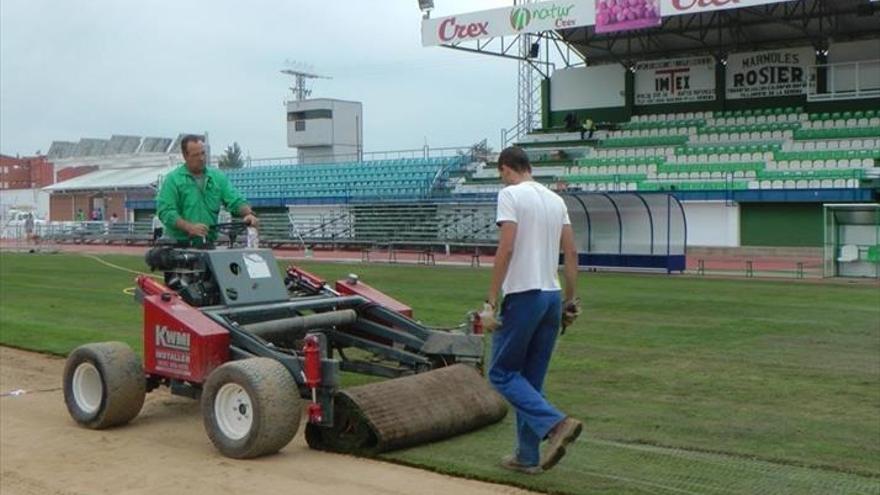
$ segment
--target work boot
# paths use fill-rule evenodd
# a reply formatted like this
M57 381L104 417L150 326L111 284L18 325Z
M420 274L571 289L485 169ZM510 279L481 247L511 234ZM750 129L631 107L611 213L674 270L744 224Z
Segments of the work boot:
M511 454L501 459L501 466L506 469L525 474L533 475L542 473L543 469L539 466L530 466L520 463L515 455Z
M581 422L570 417L567 417L558 423L548 436L548 442L541 460L540 466L544 471L548 470L557 464L566 453L566 447L570 444L579 436L582 431L583 426Z

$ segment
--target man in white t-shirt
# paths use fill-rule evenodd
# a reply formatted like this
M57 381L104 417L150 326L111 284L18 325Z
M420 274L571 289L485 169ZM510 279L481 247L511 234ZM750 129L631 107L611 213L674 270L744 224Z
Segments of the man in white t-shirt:
M576 439L582 429L581 422L567 416L551 405L542 394L544 380L561 322L563 303L558 276L560 245L564 254L565 302L574 301L577 272L577 254L566 205L558 195L533 180L528 155L519 147L508 147L499 154L498 167L502 182L507 186L498 195L497 223L500 227L499 242L494 263L492 283L488 293L487 304L494 310L500 289L504 296L500 309L501 325L493 334L492 357L488 373L491 383L510 403L516 411L517 448L514 454L503 459L502 466L520 472L536 474L553 467L565 455L565 447ZM547 443L541 456L540 445L545 438Z

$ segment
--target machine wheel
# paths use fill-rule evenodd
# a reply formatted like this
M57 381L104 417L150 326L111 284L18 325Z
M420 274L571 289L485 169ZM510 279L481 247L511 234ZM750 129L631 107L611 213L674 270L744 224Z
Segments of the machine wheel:
M63 383L63 389L66 406L71 416L81 425L94 429L102 429L127 423L137 415L141 409L145 398L146 379L140 359L127 345L120 342L106 342L108 343L90 344L76 348L69 356L65 365Z
M223 455L233 458L252 458L277 452L291 441L298 430L302 408L297 385L289 371L279 362L268 358L252 358L227 363L212 371L204 386L201 401L201 407L205 428L210 439Z

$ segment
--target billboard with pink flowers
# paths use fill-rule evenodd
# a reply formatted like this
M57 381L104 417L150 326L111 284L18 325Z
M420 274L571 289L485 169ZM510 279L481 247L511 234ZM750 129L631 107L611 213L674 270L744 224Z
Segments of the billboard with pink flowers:
M596 0L596 11L595 32L600 33L605 33L647 28L661 26L661 13L660 0Z

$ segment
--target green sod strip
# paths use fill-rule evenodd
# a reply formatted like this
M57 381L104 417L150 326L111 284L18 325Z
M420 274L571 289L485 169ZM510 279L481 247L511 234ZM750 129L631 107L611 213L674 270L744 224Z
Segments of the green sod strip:
M654 275L581 274L579 292L584 302L584 314L558 343L546 384L546 394L560 409L585 421L585 433L558 467L542 476L530 477L501 470L496 462L513 449L513 416L486 429L438 443L387 454L382 458L458 475L523 486L537 491L586 494L729 494L880 493L880 297L876 286L850 286L752 280L723 280ZM64 354L80 343L120 339L141 350L141 308L121 291L133 285L133 276L79 255L1 254L0 259L0 344ZM430 325L447 326L463 322L466 312L481 303L491 273L486 269L308 262L301 266L331 281L356 272L363 281L413 306L416 318ZM130 269L143 270L142 257L100 256L107 261ZM344 374L345 387L370 380L364 376Z

